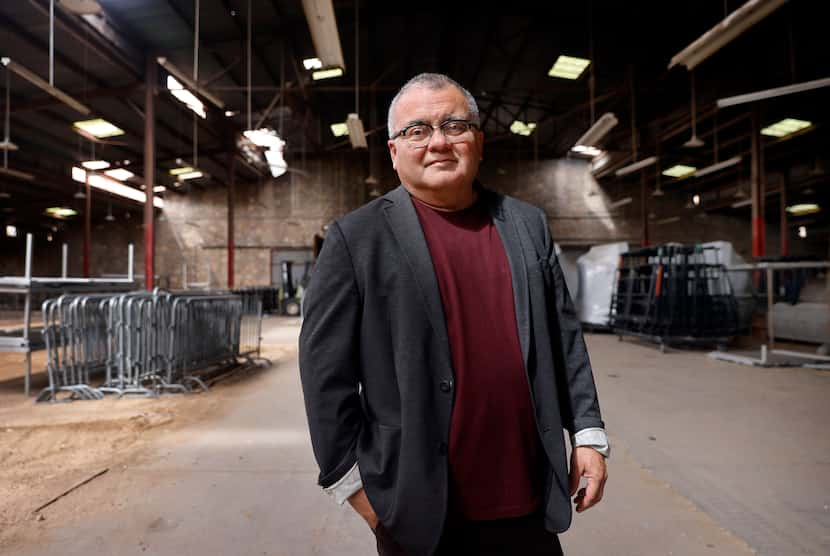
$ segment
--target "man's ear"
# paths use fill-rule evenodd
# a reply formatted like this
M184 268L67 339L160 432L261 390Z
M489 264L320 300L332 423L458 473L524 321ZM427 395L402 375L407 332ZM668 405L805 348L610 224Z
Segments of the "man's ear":
M397 147L394 140L388 140L387 143L389 150L390 156L392 163L393 169L397 170L396 165Z

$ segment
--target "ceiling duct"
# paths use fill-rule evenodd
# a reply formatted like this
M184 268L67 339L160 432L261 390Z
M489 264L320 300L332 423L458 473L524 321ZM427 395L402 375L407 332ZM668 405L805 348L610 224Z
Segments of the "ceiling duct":
M332 0L302 0L303 7L309 27L316 54L322 65L322 69L328 69L339 68L345 71L345 66Z
M84 115L88 115L92 112L88 107L78 101L62 91L51 85L31 71L25 67L7 57L0 58L0 63L10 71L25 79L35 86L59 100L70 107Z
M722 108L792 94L830 86L830 78L824 78L807 82L770 89L719 99L717 101L717 107Z
M603 137L614 127L618 124L618 120L614 114L609 112L600 117L592 126L589 130L584 133L575 144L575 146L596 146Z
M678 65L684 65L690 71L724 46L736 38L748 29L784 4L787 0L749 0L744 4L672 58L668 67L670 69Z

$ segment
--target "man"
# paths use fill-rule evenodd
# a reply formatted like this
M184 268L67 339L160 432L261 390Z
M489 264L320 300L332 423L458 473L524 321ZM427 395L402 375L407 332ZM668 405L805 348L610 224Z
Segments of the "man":
M543 210L485 189L475 180L484 147L477 105L468 91L443 74L421 74L408 81L393 100L389 110L389 151L402 185L331 224L306 294L300 342L300 369L314 453L320 467L319 484L342 504L346 498L376 534L379 553L415 556L434 554L562 554L557 537L571 522L570 497L576 495L581 478L588 480L574 500L578 513L600 501L606 479L605 458L609 450L585 345L555 252ZM569 477L563 427L576 437Z

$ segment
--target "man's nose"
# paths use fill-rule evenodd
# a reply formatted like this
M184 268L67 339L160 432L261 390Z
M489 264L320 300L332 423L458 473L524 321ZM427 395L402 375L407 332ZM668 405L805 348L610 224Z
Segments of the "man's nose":
M428 150L439 150L447 148L450 144L442 130L440 129L434 129L429 139L427 146Z

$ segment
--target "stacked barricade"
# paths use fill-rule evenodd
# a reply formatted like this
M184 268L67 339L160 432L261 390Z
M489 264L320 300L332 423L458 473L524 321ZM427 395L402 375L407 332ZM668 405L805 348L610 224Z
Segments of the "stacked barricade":
M613 330L620 335L634 335L659 342L661 346L672 343L724 343L738 333L737 303L724 266L718 262L718 249L714 246L668 244L656 247L644 248L623 253L620 258L611 306L610 319Z
M199 377L219 370L237 366L241 357L250 363L259 358L262 306L261 299L255 295L235 295L223 292L173 293L157 289L151 292L134 292L119 294L66 295L43 302L44 336L48 357L49 386L40 393L38 401L57 400L59 393L68 391L70 399L100 399L106 394L155 396L163 392L190 392L195 385L207 391L206 383ZM103 382L95 388L92 380L103 375Z

